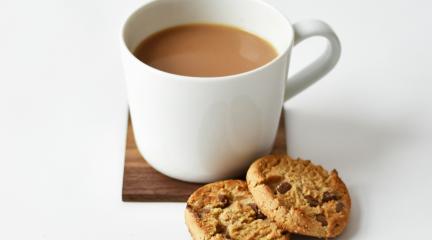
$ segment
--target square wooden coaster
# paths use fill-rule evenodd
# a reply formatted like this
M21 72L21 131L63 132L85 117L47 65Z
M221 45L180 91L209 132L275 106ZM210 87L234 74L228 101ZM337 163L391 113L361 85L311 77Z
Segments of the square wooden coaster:
M158 172L151 167L140 154L135 143L131 122L129 120L128 129L124 173L122 196L123 201L130 202L185 202L190 194L195 190L202 185L184 182L170 178ZM284 120L282 116L280 123L272 153L286 153L286 146Z

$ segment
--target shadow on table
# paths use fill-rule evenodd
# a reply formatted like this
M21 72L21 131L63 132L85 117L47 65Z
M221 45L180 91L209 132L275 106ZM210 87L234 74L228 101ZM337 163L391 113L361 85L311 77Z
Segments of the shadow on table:
M400 124L401 120L396 121L386 120L379 121L357 119L356 116L341 115L341 116L312 113L296 109L287 109L285 116L285 120L287 132L287 145L288 153L294 157L299 156L312 159L316 162L324 165L328 168L347 169L355 169L359 171L370 169L377 170L371 174L379 174L379 167L385 166L382 156L390 153L395 147L402 146L409 143L412 138L407 127Z

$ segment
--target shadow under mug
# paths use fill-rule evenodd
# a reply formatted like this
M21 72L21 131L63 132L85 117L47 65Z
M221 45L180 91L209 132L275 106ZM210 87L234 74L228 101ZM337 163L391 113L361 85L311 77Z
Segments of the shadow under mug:
M163 174L180 180L194 182L208 182L240 175L256 158L267 154L271 151L275 138L283 102L302 91L322 77L333 68L339 59L341 50L338 38L328 25L318 20L309 20L292 24L277 10L261 0L156 0L148 3L134 11L128 18L123 27L121 45L122 57L126 81L129 106L136 142L139 150L151 166ZM272 43L278 53L277 57L269 63L251 71L239 74L221 77L191 77L172 74L155 69L141 62L133 55L133 51L143 39L156 32L176 25L199 22L224 24L235 26L257 35ZM287 80L291 48L303 40L315 36L321 36L328 40L327 50L307 67Z

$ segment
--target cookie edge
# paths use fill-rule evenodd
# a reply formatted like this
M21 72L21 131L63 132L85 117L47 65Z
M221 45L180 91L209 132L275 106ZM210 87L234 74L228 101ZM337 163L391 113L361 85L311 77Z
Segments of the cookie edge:
M189 205L187 205L185 211L185 222L189 232L191 235L193 240L204 240L205 238L205 232L200 226L198 222L194 213L190 208Z

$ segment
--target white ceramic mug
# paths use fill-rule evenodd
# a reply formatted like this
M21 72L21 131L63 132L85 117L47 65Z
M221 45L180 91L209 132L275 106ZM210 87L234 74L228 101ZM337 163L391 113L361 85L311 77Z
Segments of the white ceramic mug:
M126 78L129 104L136 142L139 150L151 166L165 175L181 180L195 182L207 182L237 176L255 159L270 152L274 142L282 107L284 101L297 94L318 80L333 68L339 59L341 49L338 38L328 25L318 20L310 20L292 24L277 10L261 0L156 0L148 3L133 12L124 25L122 35L122 56ZM139 61L132 53L140 42L153 33L175 25L200 22L225 24L235 26L257 35L267 40L276 48L278 55L272 62L248 72L224 77L191 77L175 75L155 69ZM327 49L319 58L287 81L287 76L292 46L310 37L321 36L328 40Z

